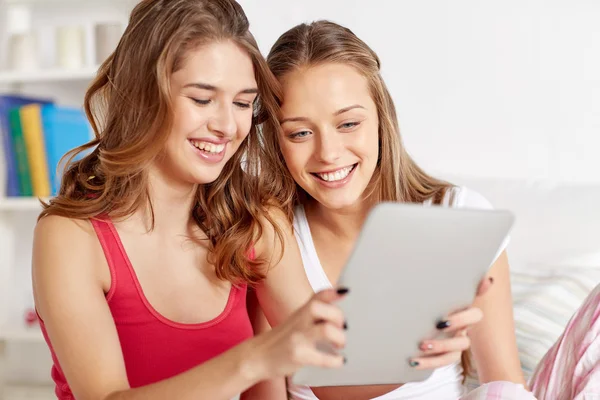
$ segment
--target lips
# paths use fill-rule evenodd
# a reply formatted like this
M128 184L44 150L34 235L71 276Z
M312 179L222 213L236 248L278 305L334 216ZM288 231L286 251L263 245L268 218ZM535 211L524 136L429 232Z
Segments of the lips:
M355 164L329 171L310 173L314 176L323 181L328 182L336 182L341 181L348 177L358 164Z
M193 146L202 151L209 153L216 154L220 153L224 150L226 143L214 143L203 140L189 139L189 141Z
M193 150L202 160L211 164L219 163L224 159L227 147L229 142L219 143L214 143L209 141L197 139L188 139L188 143L189 143Z

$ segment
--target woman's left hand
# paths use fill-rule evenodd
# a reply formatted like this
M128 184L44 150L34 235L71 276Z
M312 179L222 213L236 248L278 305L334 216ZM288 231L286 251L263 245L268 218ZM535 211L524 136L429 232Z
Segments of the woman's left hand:
M436 327L441 332L452 335L444 339L438 339L424 340L420 345L421 355L411 359L410 364L417 369L433 369L452 364L460 361L462 352L468 350L470 346L470 340L467 334L467 329L481 320L483 315L480 309L475 307L471 307L451 315L445 320L439 322Z
M420 356L410 359L410 365L417 369L433 369L452 364L461 360L462 352L468 350L470 346L470 340L467 334L467 330L472 326L478 323L483 317L483 312L478 308L474 307L470 307L461 311L452 314L446 319L438 322L436 326L438 330L451 336L444 339L437 339L425 340L420 343L419 349L421 352ZM477 296L480 296L487 292L493 282L493 278L485 277L480 283L477 290Z

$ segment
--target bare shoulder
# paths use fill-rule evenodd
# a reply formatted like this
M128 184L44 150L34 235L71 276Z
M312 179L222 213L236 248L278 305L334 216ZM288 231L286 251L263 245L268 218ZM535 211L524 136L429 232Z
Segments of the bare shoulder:
M34 233L36 238L52 237L55 235L62 235L66 238L64 239L82 241L90 240L95 236L94 231L89 221L64 217L55 215L49 215L40 219L36 225Z
M266 207L266 214L273 222L277 224L282 228L287 227L292 225L288 218L284 210L280 206L274 205L270 205Z
M75 219L59 216L52 215L46 216L39 220L34 230L34 257L41 252L43 256L52 258L69 255L78 257L82 261L91 259L97 252L99 245L97 237L89 221ZM37 266L34 261L34 268Z
M273 249L281 249L281 246L285 245L293 236L293 230L292 225L282 208L273 205L267 207L265 215L259 218L259 222L261 230L261 234L256 243L256 248L259 254L266 252L271 253Z
M110 274L101 247L94 230L89 221L74 219L53 215L44 217L38 221L34 230L34 236L32 256L32 269L34 294L39 294L59 287L68 280L75 280L82 283L87 282L95 286L105 287L110 285Z

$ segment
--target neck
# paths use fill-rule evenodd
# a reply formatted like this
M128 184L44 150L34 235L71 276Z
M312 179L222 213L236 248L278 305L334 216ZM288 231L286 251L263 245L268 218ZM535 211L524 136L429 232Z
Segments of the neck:
M143 222L145 229L152 227L152 215L154 218L154 231L171 232L178 234L189 234L191 218L191 212L195 199L197 185L189 183L182 183L169 178L157 168L151 168L149 172L148 188L151 205L141 210L136 213L136 218Z
M312 224L318 225L328 230L338 238L343 239L355 240L357 236L360 232L368 214L372 206L371 202L364 200L360 200L354 205L340 209L328 209L316 201L312 200L305 205L305 211L309 220Z

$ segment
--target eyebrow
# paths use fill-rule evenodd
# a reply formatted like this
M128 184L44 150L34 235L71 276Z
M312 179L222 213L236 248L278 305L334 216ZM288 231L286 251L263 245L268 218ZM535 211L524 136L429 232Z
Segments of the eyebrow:
M334 116L337 116L354 109L361 108L359 109L364 109L366 108L360 105L356 104L346 107L345 107L333 113ZM289 118L286 118L280 121L281 125L288 122L307 122L309 118L303 117L293 117Z
M355 104L341 109L335 112L333 116L337 116L349 111L357 108L364 109L366 108L358 104Z
M186 88L191 87L199 89L213 91L215 92L219 90L216 86L208 84L202 83L190 83L183 86ZM248 88L238 92L241 94L258 94L258 89L256 88Z

